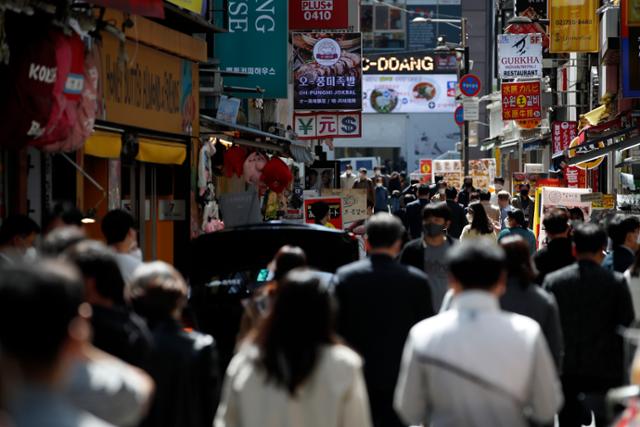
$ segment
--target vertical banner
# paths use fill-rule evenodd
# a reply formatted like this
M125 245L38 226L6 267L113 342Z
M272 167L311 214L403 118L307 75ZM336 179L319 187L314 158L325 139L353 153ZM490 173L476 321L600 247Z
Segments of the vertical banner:
M598 19L596 14L596 10L599 5L599 0L553 0L550 5L549 11L550 15L550 53L589 52L598 52L599 48L599 36Z
M288 51L288 0L265 0L253 2L228 2L228 32L215 35L215 53L220 62L220 68L227 71L241 72L249 75L244 77L225 77L225 84L229 86L252 87L259 87L265 91L261 97L265 99L287 99L288 65L287 55ZM234 97L251 98L256 97L256 93L234 93ZM217 8L222 9L223 1L217 1Z
M577 136L577 122L567 121L554 121L552 124L552 138L553 156L557 155L567 149L572 140Z
M292 37L293 41L294 109L299 110L362 110L362 44L361 33L294 33Z

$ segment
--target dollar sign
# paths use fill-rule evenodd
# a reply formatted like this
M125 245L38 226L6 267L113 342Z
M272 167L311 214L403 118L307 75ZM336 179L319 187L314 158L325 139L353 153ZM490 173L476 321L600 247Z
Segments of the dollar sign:
M356 119L352 117L346 117L342 119L342 131L346 133L354 133L357 128L356 123Z

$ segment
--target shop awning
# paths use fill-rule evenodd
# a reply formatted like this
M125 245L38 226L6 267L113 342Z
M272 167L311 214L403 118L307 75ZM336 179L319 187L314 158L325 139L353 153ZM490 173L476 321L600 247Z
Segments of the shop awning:
M315 161L315 157L313 153L307 146L303 145L295 144L291 144L289 147L291 155L295 161L303 163L307 165L311 165Z
M612 139L607 140L604 147L598 147L603 141L601 137L580 146L581 150L586 152L580 153L580 152L572 157L567 156L567 163L569 166L591 161L604 156L612 152L623 151L640 145L640 136L636 136L617 142L611 142ZM576 152L578 150L572 149L566 151Z
M201 124L207 127L215 128L216 133L220 132L221 128L225 129L230 132L234 132L240 135L245 135L245 137L256 137L263 139L267 142L271 141L272 144L276 145L276 143L293 143L294 141L278 135L249 127L228 122L210 116L200 115ZM205 131L200 133L208 133Z
M138 153L135 159L142 162L161 164L169 164L182 165L186 158L187 152L186 145L153 139L143 138L138 138Z
M121 153L122 143L121 135L117 133L105 132L98 131L90 136L85 143L84 148L84 153L91 156L103 158L119 158Z
M480 145L480 150L483 151L488 151L493 149L496 145L497 144L499 144L500 138L501 137L495 137L493 138L488 138L484 139Z
M551 139L551 135L546 135L535 138L528 139L523 141L523 150L528 151L540 150L545 148L549 144Z

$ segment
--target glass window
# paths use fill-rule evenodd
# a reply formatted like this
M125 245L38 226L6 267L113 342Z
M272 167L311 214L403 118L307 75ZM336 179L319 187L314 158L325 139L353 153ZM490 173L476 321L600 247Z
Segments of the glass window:
M362 4L361 9L361 31L364 33L370 33L373 29L373 6L369 4L369 5Z

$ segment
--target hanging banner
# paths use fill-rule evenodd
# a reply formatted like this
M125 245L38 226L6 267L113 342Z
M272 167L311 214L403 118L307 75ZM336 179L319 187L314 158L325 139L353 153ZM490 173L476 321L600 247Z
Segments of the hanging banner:
M254 2L228 2L228 32L218 34L214 37L216 58L220 59L220 69L228 71L241 72L249 75L241 77L225 77L225 86L233 86L254 88L259 87L265 91L260 97L266 99L286 99L288 95L288 49L287 0L262 0ZM254 93L233 93L234 96L242 98L254 98L258 96ZM216 3L218 9L224 9L220 0Z
M572 140L577 136L577 122L563 121L554 121L552 124L552 139L553 155L557 155L567 149Z
M330 29L334 30L343 29L347 29L349 25L349 5L347 1L341 0L289 0L289 30L311 30Z
M294 33L292 37L294 49L293 55L294 93L294 109L301 110L362 110L362 45L360 33ZM271 49L265 49L263 44L262 49L268 52ZM286 86L286 77L284 82Z
M299 140L306 140L323 138L360 138L362 135L362 117L360 112L329 113L325 112L309 112L307 113L294 113L294 131L297 135Z
M499 77L502 79L508 79L523 78L527 79L542 78L542 35L537 33L535 34L504 34L498 35L498 58Z
M550 53L591 52L598 52L599 48L599 36L598 19L596 14L596 10L599 5L599 0L553 0L550 5Z
M541 119L542 115L541 102L540 81L535 81L531 82L507 83L502 83L502 108L503 120L518 120Z

